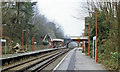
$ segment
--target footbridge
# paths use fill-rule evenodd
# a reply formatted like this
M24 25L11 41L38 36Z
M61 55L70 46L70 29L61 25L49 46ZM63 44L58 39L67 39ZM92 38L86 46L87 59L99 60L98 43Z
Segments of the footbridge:
M78 43L78 47L82 45L83 45L83 43L88 43L88 36L71 36L68 38L64 38L65 43L68 48L69 43L74 42ZM85 45L86 44L84 44L84 45Z

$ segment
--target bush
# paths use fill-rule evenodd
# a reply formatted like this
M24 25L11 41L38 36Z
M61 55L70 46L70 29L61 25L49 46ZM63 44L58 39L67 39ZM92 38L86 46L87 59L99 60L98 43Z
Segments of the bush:
M108 40L101 46L102 48L100 49L104 49L104 52L103 53L99 53L98 55L99 59L98 58L99 62L103 63L106 67L107 68L110 70L114 70L118 69L118 48L117 43L112 40L114 39L110 39Z

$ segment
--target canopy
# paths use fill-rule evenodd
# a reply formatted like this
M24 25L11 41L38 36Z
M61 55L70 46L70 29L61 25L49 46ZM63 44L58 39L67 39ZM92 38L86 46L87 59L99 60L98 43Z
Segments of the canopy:
M64 40L62 39L53 39L52 42L64 42Z

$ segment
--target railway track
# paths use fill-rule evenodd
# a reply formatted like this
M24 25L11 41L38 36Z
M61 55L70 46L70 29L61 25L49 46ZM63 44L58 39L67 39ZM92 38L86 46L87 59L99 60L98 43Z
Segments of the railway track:
M36 58L30 59L32 60L25 61L21 63L14 65L10 67L8 67L2 70L2 72L11 71L24 72L28 71L35 72L36 70L36 72L40 71L44 68L55 60L62 55L69 51L71 49L64 49L60 50L53 52L40 56Z

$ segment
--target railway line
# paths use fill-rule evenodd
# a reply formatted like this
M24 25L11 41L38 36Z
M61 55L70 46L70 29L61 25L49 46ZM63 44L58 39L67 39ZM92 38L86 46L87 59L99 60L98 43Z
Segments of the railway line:
M21 62L17 64L10 66L6 67L5 69L5 66L2 70L2 72L4 72L9 71L7 72L11 71L24 72L28 71L35 72L41 71L43 69L48 65L50 64L58 58L66 53L72 49L60 49L55 51L49 52L44 54L33 58L25 61L24 60Z

